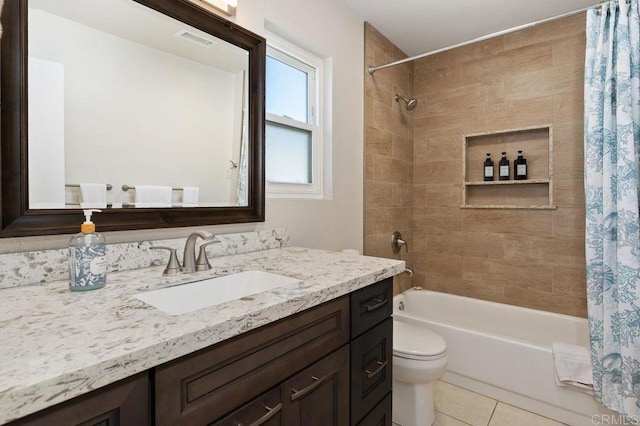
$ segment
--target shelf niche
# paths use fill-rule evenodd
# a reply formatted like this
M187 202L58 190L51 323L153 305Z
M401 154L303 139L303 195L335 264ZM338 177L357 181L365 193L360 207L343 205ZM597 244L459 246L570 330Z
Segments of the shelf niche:
M460 208L493 209L555 209L553 202L553 173L552 160L553 134L551 125L540 126L467 135L463 139L463 204ZM514 180L513 163L517 156L517 150L522 150L527 163L527 180ZM510 180L498 181L500 159L504 150L508 155L510 171ZM486 153L490 153L494 164L495 181L484 181L483 169Z

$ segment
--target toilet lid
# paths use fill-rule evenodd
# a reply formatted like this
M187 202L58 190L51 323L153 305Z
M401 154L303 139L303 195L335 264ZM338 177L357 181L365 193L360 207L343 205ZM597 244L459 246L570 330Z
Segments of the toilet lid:
M442 337L432 331L422 327L396 320L393 320L394 326L393 348L394 354L401 357L414 358L420 357L425 358L431 358L443 354L446 350L446 343Z

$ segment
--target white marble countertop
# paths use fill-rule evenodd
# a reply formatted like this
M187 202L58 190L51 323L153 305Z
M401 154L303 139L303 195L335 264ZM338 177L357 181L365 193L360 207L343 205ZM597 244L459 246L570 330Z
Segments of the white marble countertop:
M291 247L212 258L213 270L169 278L161 277L163 266L109 274L106 288L87 292L69 292L67 281L0 290L0 425L127 377L353 291L402 272L405 266L402 261ZM132 297L139 292L236 272L244 270L261 270L300 279L299 283L255 295L251 300L237 300L178 316L170 316Z

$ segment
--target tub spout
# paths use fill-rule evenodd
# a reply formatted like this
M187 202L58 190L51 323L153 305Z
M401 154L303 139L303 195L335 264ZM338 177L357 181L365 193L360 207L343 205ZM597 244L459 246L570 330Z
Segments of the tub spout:
M408 267L403 271L403 272L407 274L409 277L413 277L414 276L414 272L412 268Z

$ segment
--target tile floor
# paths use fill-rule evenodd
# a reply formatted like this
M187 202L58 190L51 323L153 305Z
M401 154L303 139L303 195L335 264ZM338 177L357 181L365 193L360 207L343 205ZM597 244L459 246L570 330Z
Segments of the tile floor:
M490 398L438 380L434 387L434 395L436 415L435 426L555 426L559 426L563 424L539 415L520 409Z

